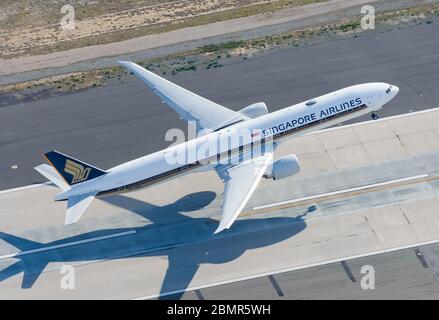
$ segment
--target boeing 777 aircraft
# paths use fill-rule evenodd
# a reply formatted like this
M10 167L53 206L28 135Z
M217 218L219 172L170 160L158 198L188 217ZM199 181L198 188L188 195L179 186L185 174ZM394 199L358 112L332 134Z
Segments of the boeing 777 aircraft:
M67 209L65 224L77 223L95 196L99 196L130 191L148 186L190 173L208 170L215 170L224 183L225 187L221 220L215 233L230 228L246 204L262 178L280 179L297 174L301 169L296 155L290 155L273 162L273 152L282 140L333 125L371 112L373 119L377 119L377 111L397 95L399 87L383 83L370 83L355 85L270 113L264 103L257 103L235 112L187 90L162 78L132 62L118 62L145 82L160 99L178 113L182 119L196 123L197 135L194 139L128 162L107 170L103 170L56 151L50 151L44 155L51 165L43 164L34 168L63 191L55 196L55 200L67 200Z

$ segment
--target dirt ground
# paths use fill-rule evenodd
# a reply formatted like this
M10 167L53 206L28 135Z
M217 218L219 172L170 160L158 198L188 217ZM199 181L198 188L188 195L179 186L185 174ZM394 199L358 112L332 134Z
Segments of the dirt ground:
M61 10L62 6L69 4L73 6L78 20L82 20L108 14L144 7L181 1L179 0L2 0L0 3L0 29L26 28L30 28L54 24L58 24L62 15Z
M171 25L183 20L197 19L199 24L207 23L211 21L199 19L200 17L227 12L231 12L230 19L237 15L250 15L254 11L247 8L259 8L264 5L278 5L280 9L286 5L299 5L323 0L194 0L155 0L139 1L131 0L89 1L82 0L68 1L74 10L74 29L63 29L60 24L62 17L67 15L61 13L61 9L66 2L54 0L47 1L33 0L7 0L0 4L0 58L10 58L25 54L43 53L39 48L45 48L46 52L50 52L91 45L98 43L107 43L138 36L139 34L130 30L142 28L140 35L160 31L157 26ZM228 16L223 14L215 20L227 20ZM265 8L269 10L277 9L277 6Z

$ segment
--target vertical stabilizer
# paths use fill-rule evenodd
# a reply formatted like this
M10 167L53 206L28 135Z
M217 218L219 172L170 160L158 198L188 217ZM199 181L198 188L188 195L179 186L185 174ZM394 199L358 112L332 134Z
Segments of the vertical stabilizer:
M56 151L50 151L44 155L53 167L63 178L68 185L72 185L93 179L106 174L105 171L86 163L79 160Z

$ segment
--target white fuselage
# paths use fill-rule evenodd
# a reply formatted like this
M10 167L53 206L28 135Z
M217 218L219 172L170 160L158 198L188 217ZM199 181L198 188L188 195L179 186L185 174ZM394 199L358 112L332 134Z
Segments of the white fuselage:
M239 146L251 144L256 139L269 139L277 143L287 138L328 127L378 110L398 93L398 88L385 83L366 83L345 88L254 119L240 122L215 132L211 132L197 138L128 162L109 169L105 175L97 178L74 186L70 189L59 194L54 199L63 200L68 197L95 191L100 195L105 194L122 192L149 186L156 183L197 170L214 168L217 164L211 159L218 159L218 154L225 154L230 156L236 148L229 143L221 143L225 141L229 141L244 131L252 133L251 139L243 139ZM206 145L213 143L220 147L210 149L205 153ZM180 158L176 161L175 155L185 154L184 159Z

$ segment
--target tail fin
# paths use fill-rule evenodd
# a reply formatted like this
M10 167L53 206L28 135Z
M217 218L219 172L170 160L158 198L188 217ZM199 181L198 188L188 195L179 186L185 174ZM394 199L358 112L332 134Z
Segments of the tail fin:
M45 154L45 156L49 162L64 179L69 186L82 182L90 180L106 174L106 172L100 169L76 159L56 151L52 151ZM49 178L53 182L58 185L55 181ZM47 177L43 172L42 174ZM42 172L37 169L40 173Z

